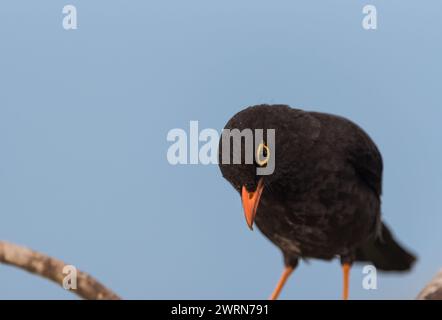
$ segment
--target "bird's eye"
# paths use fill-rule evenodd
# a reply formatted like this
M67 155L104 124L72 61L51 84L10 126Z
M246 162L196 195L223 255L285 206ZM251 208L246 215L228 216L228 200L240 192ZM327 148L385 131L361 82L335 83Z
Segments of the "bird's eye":
M270 155L270 151L268 147L265 143L260 143L257 149L256 154L256 163L260 166L264 166L268 163Z

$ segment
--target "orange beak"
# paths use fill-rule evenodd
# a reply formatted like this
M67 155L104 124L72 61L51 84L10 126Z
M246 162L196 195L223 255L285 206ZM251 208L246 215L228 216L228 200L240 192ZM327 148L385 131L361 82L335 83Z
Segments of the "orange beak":
M253 230L253 225L257 210L259 202L264 186L262 177L258 183L256 190L253 192L248 192L245 186L242 187L242 202L247 223L250 229Z

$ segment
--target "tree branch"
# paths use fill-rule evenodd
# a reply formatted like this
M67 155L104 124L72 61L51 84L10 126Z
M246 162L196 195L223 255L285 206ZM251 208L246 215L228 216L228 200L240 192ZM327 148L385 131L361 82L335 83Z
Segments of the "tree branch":
M67 276L63 273L63 269L66 265L63 261L53 258L25 247L14 244L4 241L0 241L0 263L11 265L46 278L62 286L64 277ZM94 300L99 299L114 300L118 300L121 298L99 282L87 273L77 270L77 288L70 290L82 298Z
M417 298L419 300L442 300L442 269L430 282L420 293Z
M25 247L14 244L4 241L0 241L0 263L2 263L20 268L48 279L62 286L65 275L62 271L66 265L63 261L53 258ZM74 290L70 290L82 298L93 300L101 299L108 300L119 300L121 298L87 273L77 270L77 288ZM442 300L442 269L419 294L416 299L423 300Z

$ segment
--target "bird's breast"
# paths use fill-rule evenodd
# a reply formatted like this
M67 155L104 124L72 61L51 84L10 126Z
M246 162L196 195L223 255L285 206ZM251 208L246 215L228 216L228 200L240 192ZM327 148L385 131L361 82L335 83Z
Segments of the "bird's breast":
M312 190L305 194L277 196L263 193L255 221L260 231L284 252L294 255L324 259L330 259L337 255L347 252L368 238L373 230L373 226L380 209L379 199L365 189L361 191L358 187L342 188L333 184Z

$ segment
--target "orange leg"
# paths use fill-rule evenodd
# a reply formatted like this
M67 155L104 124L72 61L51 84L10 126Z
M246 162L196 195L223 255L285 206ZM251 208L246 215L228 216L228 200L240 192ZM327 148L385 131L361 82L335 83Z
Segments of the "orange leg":
M351 264L347 263L345 263L342 265L343 275L343 300L348 300L349 296L349 280Z
M276 300L278 297L284 285L292 272L293 272L294 268L292 267L285 267L285 268L281 277L279 281L270 298L270 300Z

